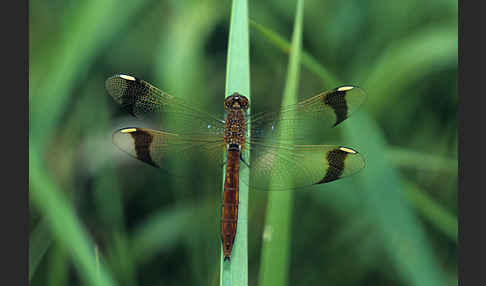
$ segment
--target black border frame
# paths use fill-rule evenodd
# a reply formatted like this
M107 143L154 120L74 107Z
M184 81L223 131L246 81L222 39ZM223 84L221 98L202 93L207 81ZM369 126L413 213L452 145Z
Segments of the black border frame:
M1 118L4 130L2 138L4 152L2 157L3 173L2 179L3 185L2 191L3 199L0 213L2 229L2 255L5 265L1 280L4 285L28 285L28 257L29 243L28 237L29 231L29 182L28 178L29 108L29 1L13 1L4 6L1 24L5 28L2 40L3 59L2 74L2 86L3 110ZM11 108L15 106L21 109Z

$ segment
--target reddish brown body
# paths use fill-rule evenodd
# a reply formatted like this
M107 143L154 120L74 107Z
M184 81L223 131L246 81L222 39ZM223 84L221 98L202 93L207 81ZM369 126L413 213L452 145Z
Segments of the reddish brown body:
M225 100L225 109L228 113L226 118L225 135L225 141L227 148L227 160L222 208L221 225L221 237L223 245L224 259L229 261L236 234L238 214L239 171L240 156L244 147L246 131L246 125L245 112L248 108L248 102L247 98L236 93Z
M240 150L228 150L228 159L226 169L226 175L224 185L224 191L222 207L221 228L221 236L223 244L223 249L225 260L229 259L233 246L234 240L236 233L238 214L238 203L239 181L239 164Z

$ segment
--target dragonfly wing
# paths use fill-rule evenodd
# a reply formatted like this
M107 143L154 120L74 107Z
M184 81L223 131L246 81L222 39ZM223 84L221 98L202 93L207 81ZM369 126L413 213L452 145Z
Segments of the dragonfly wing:
M290 131L295 134L297 138L306 136L306 131L315 131L315 127L329 127L336 126L347 118L364 103L366 96L364 90L356 86L343 86L324 92L313 97L295 104L282 107L280 111L274 112L268 112L257 114L250 116L248 120L250 127L252 140L268 140L277 135L279 130L285 132Z
M224 143L221 137L215 136L189 136L142 128L131 127L133 128L124 128L117 131L113 134L113 142L117 147L131 156L155 167L165 169L170 172L173 172L172 167L179 162L184 161L204 160L208 164L221 167L224 161Z
M114 75L106 80L105 86L108 92L119 105L125 110L137 118L145 118L158 114L162 117L163 129L179 133L184 133L195 132L207 134L223 134L224 126L224 121L220 120L196 107L196 104L186 102L169 94L164 92L153 85L143 80L127 75Z
M283 190L294 189L317 184L328 183L353 174L364 168L365 164L363 157L356 151L350 148L334 145L268 145L255 143L251 145L250 165L249 163L250 182L245 182L251 187L263 190Z

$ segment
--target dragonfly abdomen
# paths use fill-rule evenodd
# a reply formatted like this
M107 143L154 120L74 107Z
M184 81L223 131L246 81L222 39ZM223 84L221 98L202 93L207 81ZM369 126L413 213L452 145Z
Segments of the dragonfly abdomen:
M233 246L234 240L236 233L238 214L238 207L239 173L239 167L240 153L239 149L228 149L227 156L227 162L224 186L224 190L222 207L221 226L221 237L223 245L224 260L229 260Z

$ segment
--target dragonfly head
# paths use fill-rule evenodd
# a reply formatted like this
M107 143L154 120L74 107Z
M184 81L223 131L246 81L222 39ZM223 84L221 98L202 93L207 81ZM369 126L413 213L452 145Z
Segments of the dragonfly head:
M242 110L245 111L247 110L249 106L249 102L247 98L246 97L235 92L230 96L225 99L224 103L224 107L226 111Z

